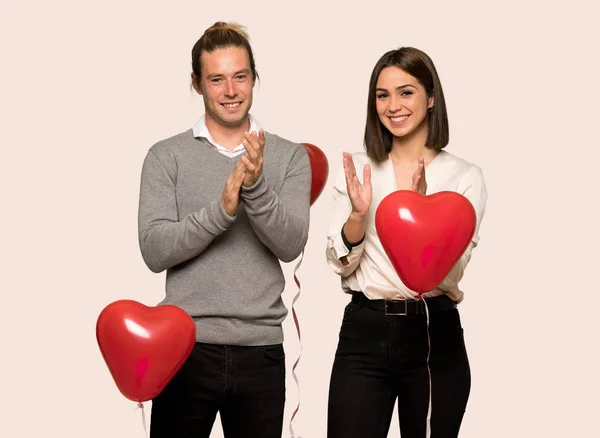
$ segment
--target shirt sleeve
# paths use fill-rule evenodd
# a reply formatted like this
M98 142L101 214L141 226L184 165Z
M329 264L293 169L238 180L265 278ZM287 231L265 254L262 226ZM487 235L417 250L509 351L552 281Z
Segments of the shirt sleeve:
M352 209L350 200L347 192L344 169L342 165L337 175L333 188L333 207L332 218L330 222L326 252L327 263L334 272L342 277L346 277L355 271L359 264L364 250L364 238L354 247L346 244L347 240L343 236L342 229L350 214Z
M458 284L463 277L466 268L471 258L472 252L478 245L480 238L479 232L481 223L485 212L487 200L487 189L482 171L477 165L472 165L472 168L468 171L460 185L458 192L464 196L470 201L474 208L476 213L476 225L474 234L471 241L463 254L440 285L439 288L446 291L454 293L458 292Z

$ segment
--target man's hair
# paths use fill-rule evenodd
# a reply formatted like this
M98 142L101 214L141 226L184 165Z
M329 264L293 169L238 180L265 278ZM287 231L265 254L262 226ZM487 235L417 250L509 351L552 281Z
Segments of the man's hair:
M376 102L376 87L379 76L384 68L392 66L398 67L418 80L425 89L429 97L434 96L434 103L432 111L428 113L428 134L425 146L431 149L441 150L449 143L449 130L445 99L440 80L433 62L427 54L418 49L410 47L402 47L387 52L380 58L373 69L370 80L367 107L367 116L364 139L364 146L369 157L376 162L383 162L391 150L393 136L381 122L377 113Z
M248 53L252 75L254 80L258 79L258 74L256 70L254 56L249 41L249 37L244 27L236 23L217 22L209 27L195 44L192 50L192 70L198 81L201 79L202 65L202 53L230 47L237 47L244 48Z

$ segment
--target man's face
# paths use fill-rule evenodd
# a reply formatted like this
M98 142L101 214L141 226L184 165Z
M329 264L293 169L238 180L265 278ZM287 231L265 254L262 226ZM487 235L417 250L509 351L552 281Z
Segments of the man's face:
M210 53L202 52L202 65L201 78L196 89L202 95L204 99L206 118L222 126L232 128L240 126L247 121L248 114L252 103L254 82L251 70L249 58L247 51L240 47L231 46L226 48L216 50Z

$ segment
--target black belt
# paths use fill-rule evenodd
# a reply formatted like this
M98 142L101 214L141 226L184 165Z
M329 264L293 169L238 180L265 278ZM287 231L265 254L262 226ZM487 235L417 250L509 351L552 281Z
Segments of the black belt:
M433 312L446 311L455 309L457 306L456 302L446 295L444 295L416 300L411 299L407 300L390 300L378 299L372 300L368 298L361 292L356 292L352 291L352 303L367 308L383 312L387 315L411 315L426 314L425 304L423 302L425 299L427 303L427 309L430 313Z

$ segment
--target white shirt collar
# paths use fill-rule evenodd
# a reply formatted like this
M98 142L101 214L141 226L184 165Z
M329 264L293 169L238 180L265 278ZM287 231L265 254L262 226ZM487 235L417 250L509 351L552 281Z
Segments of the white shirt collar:
M193 133L194 137L206 138L211 145L218 151L228 156L235 156L245 151L243 144L241 143L231 151L215 142L208 129L205 122L205 115L203 114L194 126L193 129ZM261 128L261 126L255 118L250 113L249 115L250 127L249 132L255 131L258 132Z

